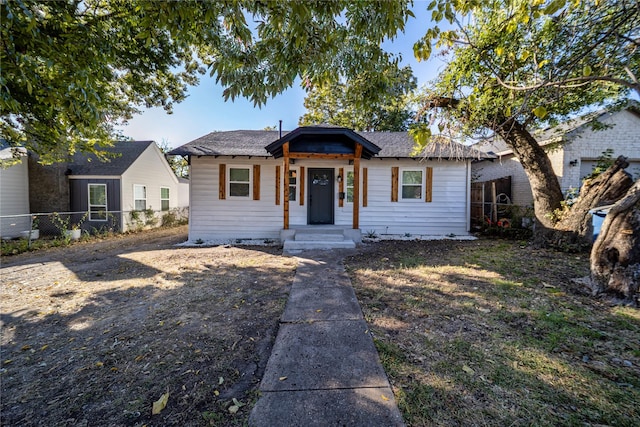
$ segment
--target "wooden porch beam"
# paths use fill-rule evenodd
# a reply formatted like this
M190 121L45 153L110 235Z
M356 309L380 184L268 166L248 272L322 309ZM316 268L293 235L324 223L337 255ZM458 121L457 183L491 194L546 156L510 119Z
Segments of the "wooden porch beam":
M289 178L290 172L289 159L290 161L289 152L289 143L288 141L283 144L283 158L284 164L283 173L284 177L283 181L284 185L283 198L283 229L287 230L289 227Z
M294 152L292 153L288 153L288 158L293 159L333 159L350 160L354 159L354 154L336 154L314 153L298 153Z
M360 195L360 160L362 153L362 148L363 148L361 144L356 144L355 149L355 155L353 161L354 177L353 200L353 229L359 229L359 217Z
M299 169L298 184L299 182L299 198L300 198L299 202L300 206L304 206L305 196L305 167L301 166Z

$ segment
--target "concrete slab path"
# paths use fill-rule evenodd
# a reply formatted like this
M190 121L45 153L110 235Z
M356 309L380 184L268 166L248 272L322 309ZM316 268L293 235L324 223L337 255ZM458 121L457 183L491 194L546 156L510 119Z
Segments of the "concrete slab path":
M261 396L252 411L249 422L250 426L405 426L381 363L349 278L341 262L349 251L334 250L329 251L307 251L297 256L299 263L277 337L260 386Z

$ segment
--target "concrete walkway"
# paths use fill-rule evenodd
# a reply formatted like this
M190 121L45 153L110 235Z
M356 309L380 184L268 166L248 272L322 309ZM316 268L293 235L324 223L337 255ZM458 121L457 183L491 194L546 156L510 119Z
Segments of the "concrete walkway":
M342 260L347 251L305 251L297 257L299 262L287 305L283 314L278 334L260 386L261 396L251 413L249 423L253 426L400 426L404 424L366 323L349 278L344 269Z

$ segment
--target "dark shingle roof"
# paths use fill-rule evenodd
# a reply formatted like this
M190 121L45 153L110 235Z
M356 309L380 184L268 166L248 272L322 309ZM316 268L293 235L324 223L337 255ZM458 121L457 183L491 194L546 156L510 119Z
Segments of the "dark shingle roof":
M330 141L334 144L334 149L341 144L345 144L353 149L355 143L362 145L362 158L369 159L380 151L380 148L367 139L366 134L354 132L353 130L343 127L323 125L318 125L314 126L306 126L300 127L268 145L265 149L272 155L277 158L283 157L283 144L290 140L293 145L298 141L305 141L309 144L314 144L318 143L323 147L322 152L327 149L324 143Z
M270 156L264 147L278 139L279 135L278 131L239 130L233 131L213 132L196 139L171 151L169 154L174 155L184 155L207 156L224 155L253 156Z
M155 141L119 141L112 146L101 150L118 155L105 162L100 161L95 155L91 155L79 153L75 155L69 165L71 175L88 175L117 176L122 175L133 163L151 144L155 144Z
M218 155L225 156L258 156L271 157L265 148L279 139L279 131L240 130L234 131L212 132L173 150L168 154L177 155L214 156ZM412 155L414 144L412 137L406 132L355 132L381 149L375 157L382 158L403 158L422 157ZM456 143L446 144L434 142L428 145L426 156L434 158L484 158L493 157L472 148ZM290 132L283 132L284 137Z
M417 155L413 155L415 144L411 135L407 132L363 132L362 135L381 148L377 157L384 158L404 158L421 157L450 159L471 158L487 158L492 157L473 148L465 145L454 142L445 143L443 142L432 142L427 145L423 153Z

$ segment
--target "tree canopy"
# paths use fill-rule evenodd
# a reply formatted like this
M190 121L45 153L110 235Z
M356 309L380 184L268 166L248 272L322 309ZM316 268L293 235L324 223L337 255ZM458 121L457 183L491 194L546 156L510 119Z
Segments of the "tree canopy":
M562 0L543 1L499 0L476 2L452 2L438 0L430 4L434 19L448 21L453 28L443 32L435 25L414 47L417 58L426 59L430 56L433 44L444 49L450 60L444 71L440 74L427 97L431 101L438 97L447 97L458 100L456 107L469 135L481 130L501 125L495 121L501 116L518 120L531 129L571 117L588 106L625 99L631 90L640 92L638 78L640 71L640 8L637 2L632 0L566 2Z
M173 104L186 98L188 85L196 84L201 75L208 72L225 87L225 100L243 95L259 105L294 84L298 76L311 87L344 76L359 76L373 64L396 64L398 60L380 49L380 43L403 29L406 19L412 15L407 2L352 2L348 1L304 2L209 1L189 2L154 2L143 0L107 0L39 1L15 0L0 4L2 48L0 54L0 135L14 145L21 145L38 154L42 162L61 160L77 151L98 152L117 137L114 126L127 120L141 107L163 106L170 113Z
M450 61L424 96L423 103L428 123L437 123L441 132L454 137L501 137L513 150L527 173L533 190L537 218L544 224L552 225L549 214L559 207L563 197L548 158L533 136L534 130L569 118L591 106L625 100L631 90L638 90L637 77L640 73L639 35L640 8L635 0L565 2L561 0L502 0L462 2L435 0L429 5L435 21L445 21L452 28L442 32L438 26L428 30L425 36L413 47L417 56L426 60L434 47L441 48ZM419 141L425 143L430 135L430 127L415 131Z
M370 73L365 73L348 81L330 82L311 88L305 99L304 104L307 111L299 120L299 125L309 125L325 123L349 128L360 131L405 131L413 117L415 112L411 110L410 96L417 87L417 82L410 67L396 68L389 67L381 72L383 79L370 79Z

